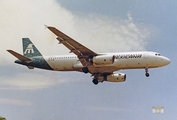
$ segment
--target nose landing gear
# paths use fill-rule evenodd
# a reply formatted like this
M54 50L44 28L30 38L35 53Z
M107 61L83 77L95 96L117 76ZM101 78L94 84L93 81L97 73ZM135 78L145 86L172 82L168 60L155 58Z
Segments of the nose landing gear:
M145 73L146 71L145 76L148 77L150 76L148 72L148 68L145 68Z

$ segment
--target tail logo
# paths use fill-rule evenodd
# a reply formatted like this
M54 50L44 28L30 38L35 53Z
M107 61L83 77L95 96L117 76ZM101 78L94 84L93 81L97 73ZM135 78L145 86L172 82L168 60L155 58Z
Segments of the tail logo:
M34 53L33 46L33 44L29 44L24 53L25 54L26 54L29 53L27 54Z

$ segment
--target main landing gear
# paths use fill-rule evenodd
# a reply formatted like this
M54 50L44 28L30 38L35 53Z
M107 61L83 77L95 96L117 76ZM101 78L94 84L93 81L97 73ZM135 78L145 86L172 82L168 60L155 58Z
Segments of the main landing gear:
M88 67L83 67L82 70L84 73L88 73L89 72Z
M145 73L146 77L149 77L148 68L145 68L145 72L147 73Z
M96 86L99 82L98 79L93 79L92 81Z

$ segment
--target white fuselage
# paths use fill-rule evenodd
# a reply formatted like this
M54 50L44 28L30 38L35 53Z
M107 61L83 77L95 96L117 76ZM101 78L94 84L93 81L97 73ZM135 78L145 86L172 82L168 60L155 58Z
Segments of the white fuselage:
M127 69L131 69L152 68L164 66L170 63L170 60L167 58L163 56L162 57L159 53L153 52L148 52L144 51L146 52L128 52L112 53L108 53L103 55L111 55L114 56L114 62L111 64L94 64L90 67L95 68L103 67L107 68L107 67L113 70ZM79 60L75 55L67 55L63 56L44 56L45 61L46 61L53 70L60 71L81 71L81 67L82 69L84 67ZM100 54L102 55L104 54Z

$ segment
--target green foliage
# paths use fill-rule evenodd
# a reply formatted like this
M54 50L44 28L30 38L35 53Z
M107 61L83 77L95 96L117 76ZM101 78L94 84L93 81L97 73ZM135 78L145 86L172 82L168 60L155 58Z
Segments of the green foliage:
M6 118L0 116L0 120L6 120Z

